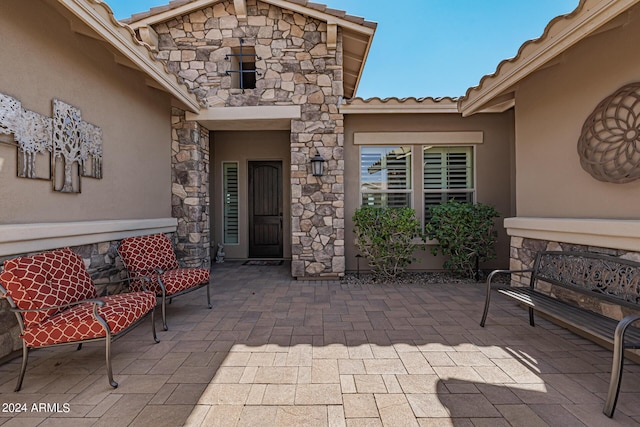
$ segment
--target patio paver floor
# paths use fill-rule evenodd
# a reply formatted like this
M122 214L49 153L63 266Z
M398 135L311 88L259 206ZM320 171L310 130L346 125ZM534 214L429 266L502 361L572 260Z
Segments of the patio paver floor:
M245 266L235 262L213 265L212 310L206 309L203 290L176 299L168 308L169 331L157 330L161 343L152 343L149 319L113 345L113 367L118 389L107 386L102 343L89 343L80 352L69 346L32 351L22 391L13 393L20 359L0 365L0 425L5 426L336 426L597 426L640 425L640 367L630 362L626 364L618 407L612 420L601 413L609 382L611 352L539 317L536 328L529 327L527 313L508 299L495 296L485 329L478 325L483 303L484 285L447 285L372 286L346 285L331 281L291 281L288 266ZM14 403L27 411L16 412Z

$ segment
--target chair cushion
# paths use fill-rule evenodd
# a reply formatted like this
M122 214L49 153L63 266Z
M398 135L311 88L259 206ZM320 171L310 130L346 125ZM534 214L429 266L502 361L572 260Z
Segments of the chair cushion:
M4 269L0 276L0 281L5 285L8 294L14 301L17 307L21 309L31 309L68 304L85 299L97 297L97 293L95 285L89 274L81 257L73 252L68 247L31 256L15 258L4 262ZM40 323L59 312L59 308L45 311L23 313L25 327Z
M155 291L160 296L162 292L158 282L158 276L166 288L166 295L169 296L176 294L184 290L209 282L210 278L209 270L196 268L178 268L176 269L167 271L161 274L154 273L149 275L149 276L152 281L151 283L145 283L147 289Z
M26 329L22 337L28 347L39 347L61 343L72 342L88 339L106 337L106 332L103 327L93 316L93 304L88 302L74 306L55 315L39 325ZM98 314L107 321L112 334L117 334L128 327L152 309L156 303L156 296L151 292L132 292L98 298L107 304L98 308Z
M118 250L127 268L134 275L147 275L159 269L166 270L174 269L178 267L178 263L171 242L167 236L163 234L150 235L126 238L122 240Z

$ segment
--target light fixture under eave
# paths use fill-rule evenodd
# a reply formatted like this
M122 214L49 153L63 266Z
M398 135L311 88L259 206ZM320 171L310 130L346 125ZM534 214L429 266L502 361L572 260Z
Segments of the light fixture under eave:
M317 153L314 157L310 159L310 160L312 167L312 175L315 176L322 176L323 174L324 159L321 155Z

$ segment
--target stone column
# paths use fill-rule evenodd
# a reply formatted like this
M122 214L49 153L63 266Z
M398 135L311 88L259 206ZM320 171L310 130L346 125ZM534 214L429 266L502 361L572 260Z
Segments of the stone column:
M292 226L292 276L297 277L333 277L345 275L344 236L344 170L343 147L344 137L341 119L333 115L331 123L319 123L296 121L292 124L291 144ZM325 160L323 177L312 176L310 160L318 152ZM319 133L320 126L324 127L326 133Z
M179 221L176 236L176 250L179 261L182 265L190 267L202 267L210 265L210 229L209 206L209 131L201 126L197 122L185 121L185 112L175 107L172 111L172 215Z

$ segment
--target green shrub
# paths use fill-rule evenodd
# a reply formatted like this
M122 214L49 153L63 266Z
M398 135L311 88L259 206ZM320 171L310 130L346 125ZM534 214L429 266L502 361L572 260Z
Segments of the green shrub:
M361 254L367 258L370 266L375 274L384 278L392 278L403 272L407 266L417 259L413 256L415 250L424 246L422 242L424 238L419 221L416 218L414 209L408 208L383 208L364 206L356 210L353 216L356 244Z
M425 228L428 238L437 240L436 245L429 250L434 255L440 253L449 257L444 264L445 268L455 273L479 280L479 263L496 258L495 246L497 233L494 229L494 219L500 216L493 206L480 204L469 204L452 201L436 206L430 207L430 213L431 217Z

